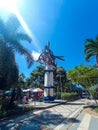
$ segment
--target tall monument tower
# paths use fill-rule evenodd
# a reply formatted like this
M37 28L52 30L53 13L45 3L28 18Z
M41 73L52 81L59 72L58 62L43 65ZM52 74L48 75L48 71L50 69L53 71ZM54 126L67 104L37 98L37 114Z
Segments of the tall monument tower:
M53 67L57 66L56 65L55 60L56 58L61 60L65 60L63 58L63 56L55 56L51 50L50 49L50 44L48 41L48 43L44 48L42 51L42 52L39 57L37 61L42 64L45 64L45 68L44 81L44 101L53 101L55 99L54 92L53 77Z

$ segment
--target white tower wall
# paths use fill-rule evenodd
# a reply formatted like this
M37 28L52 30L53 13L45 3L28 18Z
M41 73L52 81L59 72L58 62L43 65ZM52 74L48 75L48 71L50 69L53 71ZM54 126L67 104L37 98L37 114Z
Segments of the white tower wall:
M53 79L53 67L48 65L46 65L44 79L44 99L54 100L54 92Z

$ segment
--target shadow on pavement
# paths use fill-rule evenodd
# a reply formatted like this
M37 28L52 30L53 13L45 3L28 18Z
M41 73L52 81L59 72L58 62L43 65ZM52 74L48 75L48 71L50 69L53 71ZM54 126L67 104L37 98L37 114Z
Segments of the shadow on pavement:
M35 114L34 118L33 118L29 120L28 118L27 122L25 119L24 122L22 122L20 126L15 130L19 130L18 129L24 130L24 126L26 129L26 127L30 127L31 129L38 130L42 130L44 129L47 130L45 129L50 130L54 130L54 128L61 124L63 121L64 126L66 123L66 125L70 123L76 122L77 123L80 121L74 118L70 118L66 117L66 118L62 116L62 115L55 112L55 113L48 110L44 110L46 111L43 111L37 114Z
M77 123L80 121L74 118L64 117L63 115L56 113L58 112L53 112L49 110L45 110L39 113L33 114L32 112L32 114L25 117L16 123L16 121L14 119L5 121L1 124L0 125L0 130L21 130L19 129L24 130L32 130L30 129L39 130L54 130L55 128L56 127L62 123L62 124L66 125L70 123L76 122Z
M81 121L75 118L69 118L68 121L70 123L79 123Z
M61 124L65 125L69 125L67 124L75 122L77 123L80 122L78 119L74 118L67 117L67 116L65 117L56 111L53 112L52 109L52 107L63 104L68 105L85 105L82 103L68 102L64 101L60 102L61 101L57 101L55 102L46 103L45 106L46 107L41 107L40 105L35 107L34 110L40 109L40 108L44 110L42 111L40 112L35 114L32 112L33 113L28 113L27 115L19 119L11 119L3 121L0 125L0 130L21 130L19 129L24 130L32 130L30 129L39 130L54 130L57 126ZM49 108L51 109L49 110L45 110L45 109Z

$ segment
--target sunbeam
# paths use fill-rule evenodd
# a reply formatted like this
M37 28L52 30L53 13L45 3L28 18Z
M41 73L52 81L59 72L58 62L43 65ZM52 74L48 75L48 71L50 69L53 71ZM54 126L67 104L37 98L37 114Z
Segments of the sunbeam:
M22 17L18 11L16 10L15 14L20 22L22 26L26 32L31 38L32 39L32 43L36 48L38 51L42 48L41 47L40 48L39 43L37 39L33 33L32 31L31 33L31 31Z
M16 15L16 16L20 22L23 28L26 32L31 38L32 40L32 44L35 48L36 49L39 51L40 49L41 51L41 48L38 41L33 32L32 33L28 26L19 12L17 8L17 6L18 0L0 0L0 9L6 10Z

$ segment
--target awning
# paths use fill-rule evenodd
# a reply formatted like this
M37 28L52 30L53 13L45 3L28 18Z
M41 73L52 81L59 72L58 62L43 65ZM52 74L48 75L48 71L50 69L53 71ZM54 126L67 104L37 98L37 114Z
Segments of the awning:
M75 89L85 90L83 86L79 84L71 84L70 86L70 90L71 89L77 90Z
M43 92L43 90L39 88L36 88L31 91L33 92Z

